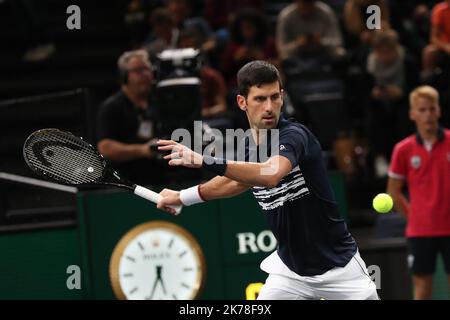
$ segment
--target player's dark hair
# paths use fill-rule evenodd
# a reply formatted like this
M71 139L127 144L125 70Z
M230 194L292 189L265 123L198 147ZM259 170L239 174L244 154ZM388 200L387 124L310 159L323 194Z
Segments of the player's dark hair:
M264 84L270 84L278 81L281 90L282 86L281 78L279 72L275 66L265 61L260 60L256 60L248 63L241 68L238 72L237 77L238 90L238 94L247 97L250 87L255 86L259 87Z

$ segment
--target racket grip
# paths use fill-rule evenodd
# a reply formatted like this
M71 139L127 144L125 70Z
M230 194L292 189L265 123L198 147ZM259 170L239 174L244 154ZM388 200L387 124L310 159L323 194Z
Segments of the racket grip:
M134 192L134 194L155 203L156 204L161 200L162 196L157 193L153 191L138 185L136 185ZM178 215L181 211L182 207L181 205L179 206L169 206L172 208L176 210L175 216L176 215Z

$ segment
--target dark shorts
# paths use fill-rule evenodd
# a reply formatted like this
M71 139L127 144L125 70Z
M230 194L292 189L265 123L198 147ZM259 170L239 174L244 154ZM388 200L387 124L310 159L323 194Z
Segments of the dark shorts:
M450 275L450 237L415 237L407 239L408 249L408 266L414 274L434 274L436 267L437 256L440 252L444 263L446 273Z

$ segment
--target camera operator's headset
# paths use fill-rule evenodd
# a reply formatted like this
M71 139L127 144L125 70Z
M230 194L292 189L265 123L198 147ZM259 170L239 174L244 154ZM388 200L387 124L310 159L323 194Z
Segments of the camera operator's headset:
M121 85L126 85L128 82L128 70L123 70L120 68L118 69L119 75L119 81ZM205 58L204 55L200 55L199 58L199 63L200 67L206 64ZM156 71L153 62L152 65L152 69L151 67L154 77L154 82L156 82L157 74L157 69Z
M128 70L123 70L120 68L118 68L119 76L119 80L120 84L126 85L128 82ZM152 67L151 70L154 74L155 72L153 65L152 63Z

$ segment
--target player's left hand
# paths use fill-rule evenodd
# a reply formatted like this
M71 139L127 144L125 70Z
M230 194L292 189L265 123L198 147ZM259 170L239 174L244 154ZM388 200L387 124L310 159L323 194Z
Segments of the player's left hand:
M203 159L202 155L193 151L189 148L183 145L172 140L158 140L158 150L168 151L172 151L171 154L164 156L164 159L169 160L168 164L172 166L183 166L191 168L198 168L202 167Z

